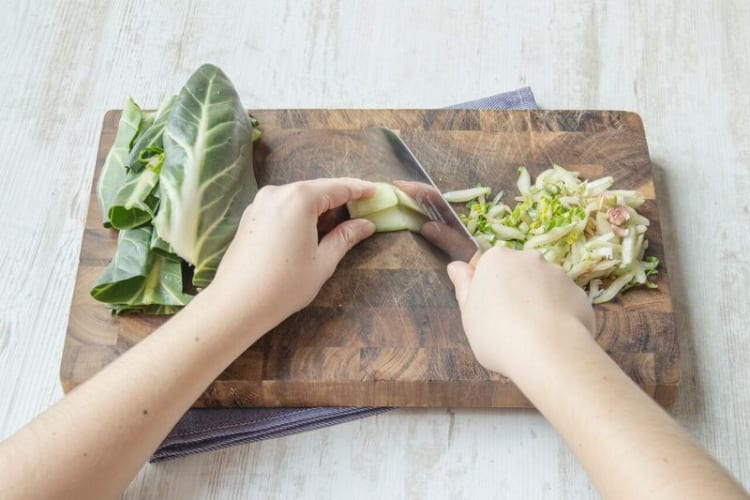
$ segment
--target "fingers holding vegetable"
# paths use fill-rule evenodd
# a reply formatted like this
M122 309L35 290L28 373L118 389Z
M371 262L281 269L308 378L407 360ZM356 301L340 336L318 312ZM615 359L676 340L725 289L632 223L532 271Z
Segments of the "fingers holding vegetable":
M462 309L465 302L468 296L469 287L474 275L474 268L466 262L460 261L454 261L449 264L447 270L449 277L454 285L456 297L460 309Z
M318 229L320 216L350 201L373 195L374 187L371 183L355 179L340 178L297 182L281 186L267 186L261 189L243 215L239 228L220 265L211 287L225 291L222 296L238 297L238 306L250 303L259 304L278 321L309 304L349 249L372 233L374 228L370 222L355 219L340 223L321 238Z
M334 272L337 265L348 251L361 241L372 235L375 231L375 224L367 220L361 219L351 219L340 224L323 237L320 243L321 256L323 263L323 268L330 271L329 278Z
M318 217L328 210L335 209L351 201L369 197L374 194L375 188L373 183L353 178L338 178L336 179L319 179L307 182L299 183L300 186L307 190L307 195L316 200Z
M592 335L594 331L594 314L587 295L559 267L549 264L538 251L516 251L495 246L483 254L473 274L467 264L455 262L449 266L449 274L456 288L457 299L461 309L463 326L473 352L481 364L490 370L503 373L513 378L523 360L533 355L535 346L551 342L565 342L562 325L581 325L582 329L565 329L565 331L585 331Z

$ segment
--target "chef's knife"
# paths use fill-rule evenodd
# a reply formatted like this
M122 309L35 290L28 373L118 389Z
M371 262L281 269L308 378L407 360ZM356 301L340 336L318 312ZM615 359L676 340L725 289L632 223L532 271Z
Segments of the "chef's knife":
M478 245L461 222L457 214L444 198L434 182L402 139L393 131L384 127L372 127L364 131L370 156L386 167L386 174L390 176L392 183L414 199L424 211L429 219L421 228L420 233L425 239L445 253L453 260L461 260L474 266L481 253Z

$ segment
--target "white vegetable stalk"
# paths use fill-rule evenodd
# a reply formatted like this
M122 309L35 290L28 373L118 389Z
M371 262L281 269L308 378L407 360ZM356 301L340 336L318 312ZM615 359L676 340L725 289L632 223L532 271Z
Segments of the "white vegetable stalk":
M428 220L421 206L412 198L400 189L388 183L376 183L375 193L371 197L346 203L351 218L364 218L374 223L376 228L376 232L386 232L406 230L414 232L419 232L423 224Z
M614 182L614 180L611 176L607 176L586 184L585 191L585 197L592 197L600 194L607 190Z
M524 195L528 193L530 188L530 176L528 172L523 166L518 169L519 173L519 178L517 182L517 186L520 193Z
M491 193L491 189L487 187L483 187L479 186L479 187L447 192L443 194L444 199L450 203L464 203L478 198L481 196L486 196Z
M360 218L366 215L398 205L399 201L393 186L385 183L375 183L375 194L369 198L350 203L347 205L349 212L351 218Z
M522 240L524 237L523 233L519 230L515 228L506 226L501 224L492 224L492 229L494 230L496 238L503 240Z
M395 206L365 215L364 217L374 223L377 232L386 232L406 230L413 232L419 232L423 223L425 222L425 217L418 213L400 206Z
M633 279L633 273L628 273L615 279L607 288L604 292L597 296L592 302L596 304L607 302L613 299L620 291L624 287Z

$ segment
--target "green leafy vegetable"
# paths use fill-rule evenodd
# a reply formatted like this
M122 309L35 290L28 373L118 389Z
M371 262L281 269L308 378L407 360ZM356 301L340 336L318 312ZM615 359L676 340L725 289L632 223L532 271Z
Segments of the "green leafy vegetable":
M153 124L144 131L134 143L130 151L126 165L127 169L131 172L135 173L139 172L148 165L152 157L164 152L163 139L164 132L172 109L176 100L177 96L172 96L160 106L154 117Z
M154 190L158 182L161 164L154 162L153 166L148 167L137 174L130 172L126 175L122 186L109 210L109 218L112 227L119 229L128 229L137 227L151 220L154 216L158 202ZM156 159L160 157L152 157Z
M118 229L127 229L137 227L151 220L154 216L159 203L158 197L155 191L159 180L159 175L165 158L162 139L169 115L176 98L172 97L161 106L154 116L152 125L141 133L131 148L125 168L126 172L125 177L109 209L108 215L112 226Z
M196 71L179 94L165 101L157 112L144 112L129 98L125 103L117 134L100 176L97 192L105 226L120 229L115 256L92 288L91 296L106 303L113 314L174 314L192 298L189 292L206 286L212 279L219 261L235 232L242 212L256 194L257 187L252 166L252 142L259 139L258 121L245 111L229 79L216 66L204 65ZM192 283L183 283L183 272L190 276L184 261L195 266L192 272Z
M163 138L165 158L159 180L160 206L153 222L159 236L173 248L176 254L195 266L193 284L200 289L209 284L224 253L236 230L242 211L252 200L257 190L252 163L252 148L253 126L231 82L219 68L211 65L203 65L193 74L179 94L169 117Z
M103 226L111 227L109 215L110 208L114 203L121 186L125 182L126 172L125 166L130 149L141 128L143 117L141 109L131 98L127 98L124 104L115 139L101 170L97 187L97 197L103 219Z
M151 251L161 253L167 256L171 256L177 258L173 250L169 244L165 241L159 237L156 231L152 231L152 235L151 239L150 246Z
M588 292L593 303L607 302L623 291L638 285L655 288L648 278L657 272L658 259L652 256L644 257L649 242L644 237L650 221L635 211L645 201L635 191L609 190L614 181L608 176L591 181L580 180L578 174L553 164L553 167L539 174L533 184L528 172L524 167L519 168L518 189L521 194L512 208L501 202L502 192L489 202L490 189L481 187L447 194L451 200L467 201L468 214L459 217L483 249L496 245L516 249L535 249L541 252L548 261L562 267L571 278Z
M124 310L128 308L157 305L180 306L186 305L191 297L183 292L182 273L180 260L149 251L153 229L147 225L138 228L120 231L116 254L101 276L94 284L91 293L95 299L114 305L114 309Z
M259 124L259 122L252 114L248 114L249 118L250 118L250 122L253 128L252 137L252 142L256 142L257 141L261 138L262 134L261 130L258 128Z

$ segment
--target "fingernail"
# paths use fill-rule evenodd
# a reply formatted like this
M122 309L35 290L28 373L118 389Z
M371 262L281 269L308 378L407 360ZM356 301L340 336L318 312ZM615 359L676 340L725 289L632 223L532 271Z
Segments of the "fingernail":
M452 282L454 280L455 276L456 269L455 265L452 261L447 267L447 272Z
M365 219L356 219L358 225L361 232L368 235L368 236L375 232L376 226L372 221Z

